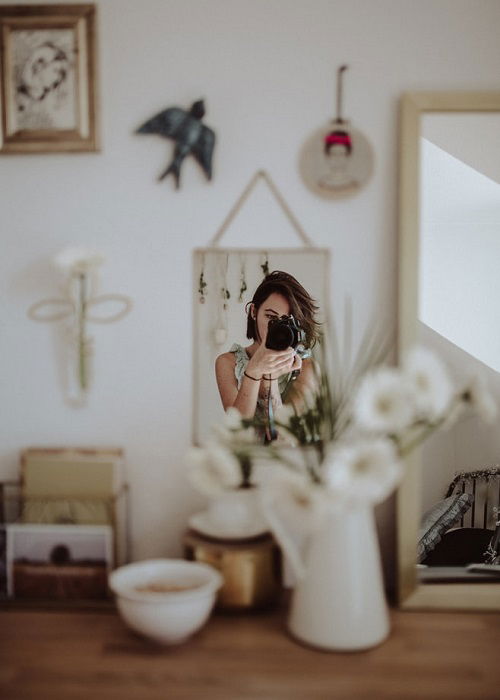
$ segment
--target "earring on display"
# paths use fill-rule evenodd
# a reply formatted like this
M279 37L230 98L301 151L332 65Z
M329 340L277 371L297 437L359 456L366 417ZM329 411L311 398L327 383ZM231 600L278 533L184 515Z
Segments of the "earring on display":
M221 288L221 293L223 301L223 311L227 311L228 306L227 302L228 302L231 296L229 290L227 286L227 276L229 260L229 255L226 255L225 259L224 276L223 281L223 285Z
M268 275L269 273L269 263L268 254L266 251L263 255L263 261L260 266L262 270L264 277Z
M218 270L221 277L221 293L222 303L218 313L219 318L217 326L214 332L214 337L216 345L221 345L225 343L227 338L227 318L228 302L231 296L227 284L227 277L229 261L229 255L226 254L225 259L224 269L222 273L220 271L220 263L218 266Z
M205 299L207 292L205 291L207 284L204 279L205 257L203 253L202 257L201 268L199 279L198 294L199 292L199 302L203 304L205 303Z
M245 259L244 255L240 255L240 290L238 300L239 302L243 302L243 295L247 290L247 286L245 276Z

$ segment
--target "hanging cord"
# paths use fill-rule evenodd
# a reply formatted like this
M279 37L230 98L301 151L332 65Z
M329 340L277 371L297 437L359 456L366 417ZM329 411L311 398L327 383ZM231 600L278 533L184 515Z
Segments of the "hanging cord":
M216 247L218 243L240 210L260 178L264 179L269 188L280 206L301 240L305 247L315 247L294 215L283 197L267 172L259 169L251 179L236 202L210 242L210 247Z
M341 115L342 105L342 94L343 86L342 82L343 78L343 73L348 67L347 65L343 65L338 68L337 73L336 101L336 117L335 121L340 124L345 122L344 121Z
M277 432L275 424L274 416L274 412L272 404L272 382L271 375L266 378L264 374L264 379L269 382L268 401L268 424L269 434L268 443L277 439Z

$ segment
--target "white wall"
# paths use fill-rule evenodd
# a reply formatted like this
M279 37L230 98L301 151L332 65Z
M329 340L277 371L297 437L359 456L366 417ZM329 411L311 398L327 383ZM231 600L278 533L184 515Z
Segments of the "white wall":
M99 65L102 150L100 154L0 156L1 275L0 378L2 401L0 467L2 477L15 477L19 450L30 444L116 444L125 447L132 492L133 557L179 553L180 536L188 515L201 504L184 480L182 458L190 441L191 390L191 251L209 240L256 169L267 168L315 244L332 249L332 297L337 308L348 292L353 298L356 328L360 333L371 314L396 309L397 102L403 90L498 89L500 3L495 0L308 0L107 0L99 3ZM95 326L95 380L86 409L71 409L62 400L54 351L54 329L26 319L28 305L57 291L49 259L67 244L96 245L107 257L101 284L102 292L124 292L135 299L133 314L114 326ZM310 132L334 115L335 74L340 63L347 63L344 114L370 138L376 153L375 174L369 185L351 200L322 201L303 187L297 168L298 151ZM214 182L207 185L194 163L185 163L182 191L174 192L170 183L156 184L155 177L167 163L170 145L158 138L133 135L133 130L156 111L174 104L185 106L201 96L206 97L206 122L218 131ZM262 237L269 208L255 209L255 230ZM385 550L390 550L390 525L384 525ZM235 229L227 243L235 243L239 233Z

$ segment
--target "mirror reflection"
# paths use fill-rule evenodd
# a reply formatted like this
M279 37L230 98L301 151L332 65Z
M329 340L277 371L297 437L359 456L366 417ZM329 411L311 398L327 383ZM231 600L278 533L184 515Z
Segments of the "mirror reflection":
M442 113L436 112L422 115L420 139L420 201L418 299L419 341L436 351L450 368L455 382L459 385L474 376L480 376L500 406L500 276L497 271L500 255L500 114L467 112ZM497 562L500 490L500 435L497 425L482 421L489 416L464 414L452 429L435 434L422 450L422 507L418 549L421 580L425 582L453 581L482 582L500 581L492 572L486 573L478 565Z
M312 248L273 250L212 249L194 251L194 278L197 284L194 303L195 336L194 371L194 442L199 443L206 439L212 426L221 421L225 410L234 405L245 418L256 418L259 422L262 441L268 442L276 438L274 420L277 412L288 404L299 412L309 390L314 390L315 378L312 355L320 333L325 332L328 294L328 251Z

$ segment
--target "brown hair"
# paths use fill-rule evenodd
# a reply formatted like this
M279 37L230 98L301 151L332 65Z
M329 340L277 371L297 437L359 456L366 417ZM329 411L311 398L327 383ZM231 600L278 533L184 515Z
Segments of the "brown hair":
M247 339L259 340L257 325L251 313L250 304L254 304L255 314L263 302L273 293L277 293L286 298L290 306L290 312L294 317L298 324L305 331L307 347L313 347L318 337L318 328L319 324L314 317L319 308L314 300L300 283L291 275L282 271L273 271L267 275L257 288L251 301L247 306Z

